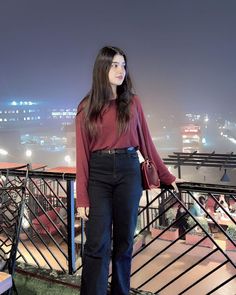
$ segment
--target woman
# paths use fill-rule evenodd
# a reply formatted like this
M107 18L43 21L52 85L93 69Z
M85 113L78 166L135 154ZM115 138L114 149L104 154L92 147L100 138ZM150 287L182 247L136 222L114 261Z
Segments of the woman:
M86 220L86 241L84 250L81 289L81 295L105 295L107 290L110 256L112 257L112 271L111 294L116 295L129 295L130 281L130 272L134 232L136 224L139 201L142 193L140 165L136 149L140 146L137 129L139 121L148 149L148 155L155 163L158 169L160 180L167 185L172 184L176 190L175 178L168 170L162 161L155 148L150 135L141 105L138 97L132 93L132 85L127 66L127 59L123 51L116 47L106 47L101 49L98 54L94 65L92 86L88 95L83 99L78 108L78 113L76 119L77 189L77 210L80 217ZM111 255L111 236L113 240L113 250Z

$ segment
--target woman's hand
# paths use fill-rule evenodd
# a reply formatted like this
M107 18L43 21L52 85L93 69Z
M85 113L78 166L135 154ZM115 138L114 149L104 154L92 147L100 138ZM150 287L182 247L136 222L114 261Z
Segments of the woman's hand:
M77 207L77 216L81 218L85 221L89 220L88 219L89 211L89 207Z
M174 180L171 184L174 189L174 192L175 190L178 194L179 192L179 190L177 186L177 182L178 183L188 182L185 180L180 178L176 178L175 181ZM160 193L160 189L158 188L155 188L153 189L150 190L156 195L159 195Z
M174 191L178 193L179 192L176 181L172 182L171 184L174 189Z
M187 181L185 180L180 178L176 178L174 182L171 183L172 186L177 193L179 192L179 190L177 186L177 183L182 183Z

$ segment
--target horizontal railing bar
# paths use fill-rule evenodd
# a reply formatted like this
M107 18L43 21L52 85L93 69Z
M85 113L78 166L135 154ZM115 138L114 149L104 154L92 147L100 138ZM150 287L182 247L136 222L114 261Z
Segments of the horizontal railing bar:
M41 171L29 170L28 175L31 178L44 178L51 179L70 180L75 180L76 173L71 173L53 172ZM10 170L9 175L12 176L25 176L25 171L21 170ZM1 173L4 174L8 173L7 172L7 169L1 169Z
M222 161L236 161L236 155L233 155L229 157L226 157L215 154L213 155L208 155L204 156L197 154L195 154L191 157L187 157L184 155L177 156L175 155L168 155L168 158L164 158L165 162L167 160L184 161L196 161L194 160L203 161Z
M236 167L236 161L235 163L231 161L228 163L223 162L219 161L209 162L204 162L204 163L197 160L193 161L192 159L190 162L190 160L182 162L178 161L174 161L170 159L163 162L167 165L175 166L173 167L176 168L180 166L191 166L196 169L201 169L201 167L215 168L219 168L219 170L222 168L230 168L232 169Z
M185 190L197 192L206 192L219 193L232 194L236 194L236 186L223 185L211 184L202 183L192 182L184 182L182 183L177 183L178 188L182 190Z
M217 191L222 192L225 191L226 193L233 192L231 193L236 192L236 187L234 186L225 186L214 184L199 183L189 182L185 182L181 183L178 183L178 187L179 187L183 189L197 189L200 191L206 190L213 191L219 190ZM51 179L70 180L75 180L75 174L73 173L60 173L41 171L29 171L29 177L32 178L47 178ZM20 171L16 170L14 171L10 171L10 175L15 176L23 176L25 175L25 171ZM163 186L163 185L159 188L168 188L166 189L173 188L170 186Z
M179 152L174 152L173 154L181 157L185 156L185 157L189 155L193 155L195 157L200 156L198 157L205 156L209 156L209 154L210 153L200 153L194 152L190 154L191 153ZM221 157L225 159L226 157L228 160L229 156L231 160L231 157L236 157L236 154L231 153L229 154L221 154L211 153L210 155L215 156ZM174 155L168 155L168 157L172 156Z

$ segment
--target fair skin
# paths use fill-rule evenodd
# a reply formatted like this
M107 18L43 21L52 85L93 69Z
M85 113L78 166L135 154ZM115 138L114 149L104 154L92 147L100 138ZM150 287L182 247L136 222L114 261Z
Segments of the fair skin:
M118 54L116 55L115 55L112 61L111 67L108 74L109 81L112 89L113 94L113 98L110 99L116 99L117 95L117 86L121 85L123 83L125 76L126 72L125 67L125 61L123 56Z
M109 81L112 89L113 95L114 96L110 99L116 99L117 95L117 86L121 85L123 82L126 74L125 65L125 61L123 56L119 54L115 55L112 61L111 67L108 74ZM88 220L89 211L89 207L78 207L77 210L77 215L81 218L86 221ZM178 182L183 182L182 180L178 181L177 178L175 181L171 183L171 184L176 192L178 192L178 188L176 184Z

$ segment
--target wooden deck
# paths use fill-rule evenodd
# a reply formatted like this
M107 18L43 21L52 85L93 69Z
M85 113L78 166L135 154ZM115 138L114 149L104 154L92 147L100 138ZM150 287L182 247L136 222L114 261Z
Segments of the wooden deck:
M139 289L155 293L157 291L164 285L199 260L203 256L211 251L209 248L201 247L197 247L186 256L186 255L155 277L149 282ZM179 278L178 281L174 282L157 294L163 295L178 295L181 291L199 278L208 273L223 262L225 259L224 255L218 251L206 260L199 264L186 274ZM189 246L184 243L184 241L179 241L168 250L164 252L131 278L131 287L136 288L156 273L183 252ZM234 275L236 276L236 268L229 263L227 263L203 281L199 283L184 294L191 295L201 295L206 294L216 286L228 278ZM171 242L158 239L150 246L134 258L132 264L132 272L133 272ZM218 295L236 295L236 279L234 279L225 286L211 294ZM54 245L50 241L49 245L51 250L60 262L66 268L67 262L64 257ZM48 251L42 243L37 243L40 249L48 259L49 255ZM49 260L51 267L56 269L60 269L55 259L51 258ZM38 260L42 268L49 268L43 258ZM76 263L77 267L81 265L81 258L78 257ZM28 247L35 251L29 241L25 241ZM67 249L65 244L61 243L61 247L66 253ZM236 260L236 252L232 252L232 257ZM21 244L20 246L21 251L25 251ZM34 264L34 261L31 259L30 263ZM77 273L80 274L80 269Z

